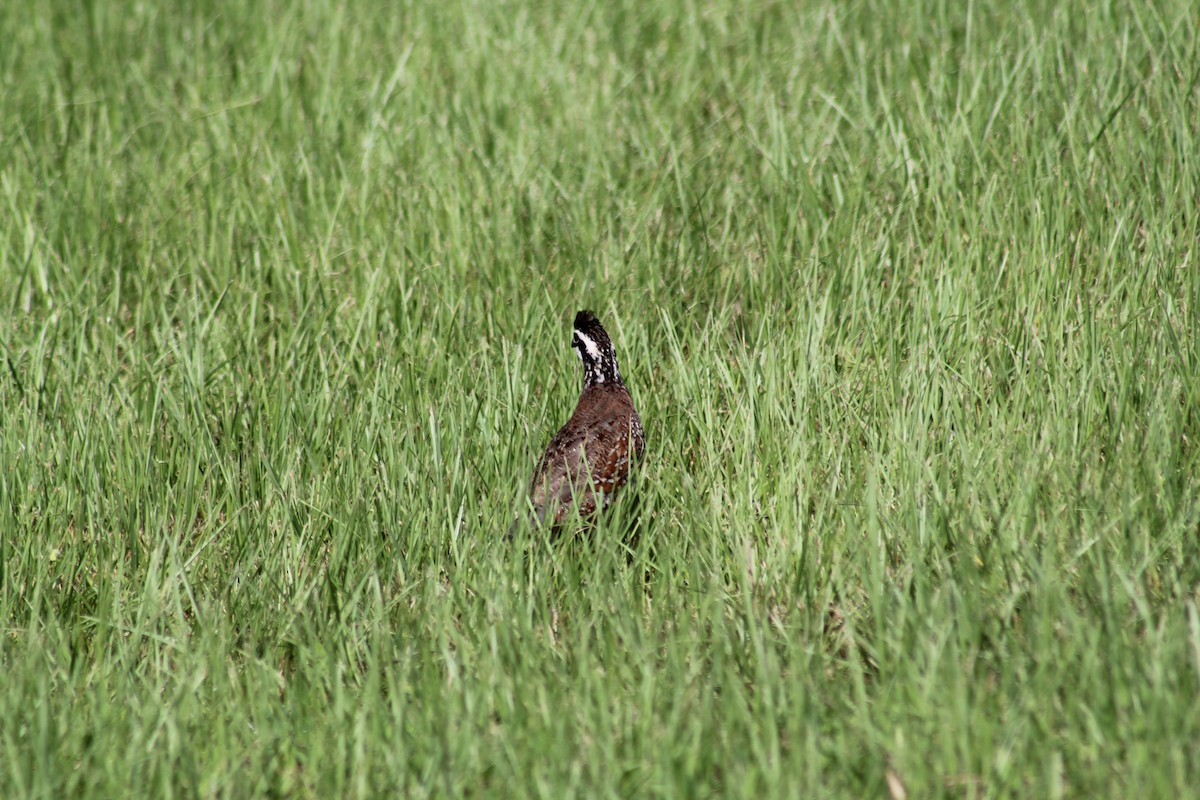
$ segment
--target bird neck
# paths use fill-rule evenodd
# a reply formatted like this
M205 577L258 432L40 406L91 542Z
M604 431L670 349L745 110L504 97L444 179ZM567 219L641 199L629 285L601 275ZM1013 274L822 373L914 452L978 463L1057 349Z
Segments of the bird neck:
M587 389L599 386L623 386L623 382L615 356L608 355L597 360L584 358L583 367L583 389Z

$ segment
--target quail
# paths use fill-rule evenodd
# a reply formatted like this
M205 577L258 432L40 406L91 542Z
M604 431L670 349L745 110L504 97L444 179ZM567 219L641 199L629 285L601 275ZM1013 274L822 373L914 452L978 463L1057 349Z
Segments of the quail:
M575 511L585 520L609 505L629 477L631 465L640 458L644 450L644 434L641 421L620 373L611 339L593 312L578 311L574 321L572 344L583 365L583 388L572 416L550 441L534 472L529 488L534 524L557 529L564 525ZM509 532L510 538L521 522L519 518Z

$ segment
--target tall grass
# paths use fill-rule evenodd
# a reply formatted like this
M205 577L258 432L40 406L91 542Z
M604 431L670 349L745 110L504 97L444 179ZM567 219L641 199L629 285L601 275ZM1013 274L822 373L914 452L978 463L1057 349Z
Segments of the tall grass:
M0 625L0 797L301 797L446 796L1177 797L1200 785L1200 266L1197 255L1200 184L1200 44L1191 3L697 2L156 3L0 4ZM587 539L503 541L539 449L570 411L580 385L567 326L587 306L609 325L647 429L648 453L633 496Z

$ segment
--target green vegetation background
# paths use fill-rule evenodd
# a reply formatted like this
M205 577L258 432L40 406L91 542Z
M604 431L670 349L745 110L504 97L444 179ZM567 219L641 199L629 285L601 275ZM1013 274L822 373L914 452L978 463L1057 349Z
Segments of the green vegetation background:
M1200 47L1192 2L706 2L150 2L0 3L0 793L4 797L732 796L885 797L1183 797L1200 785L1200 350L1199 346ZM502 539L539 449L570 411L580 384L567 327L578 307L593 307L611 328L649 438L638 494L587 540Z

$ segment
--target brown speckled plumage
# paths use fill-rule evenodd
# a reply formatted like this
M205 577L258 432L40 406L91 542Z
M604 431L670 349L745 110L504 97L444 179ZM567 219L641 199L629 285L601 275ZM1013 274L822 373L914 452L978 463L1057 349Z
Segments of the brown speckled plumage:
M575 319L572 344L583 362L584 386L575 410L571 417L552 439L537 466L529 489L536 522L555 527L563 525L577 508L580 516L586 518L610 504L618 491L628 480L631 466L644 452L644 434L641 422L628 391L621 377L610 338L593 313L580 310Z

